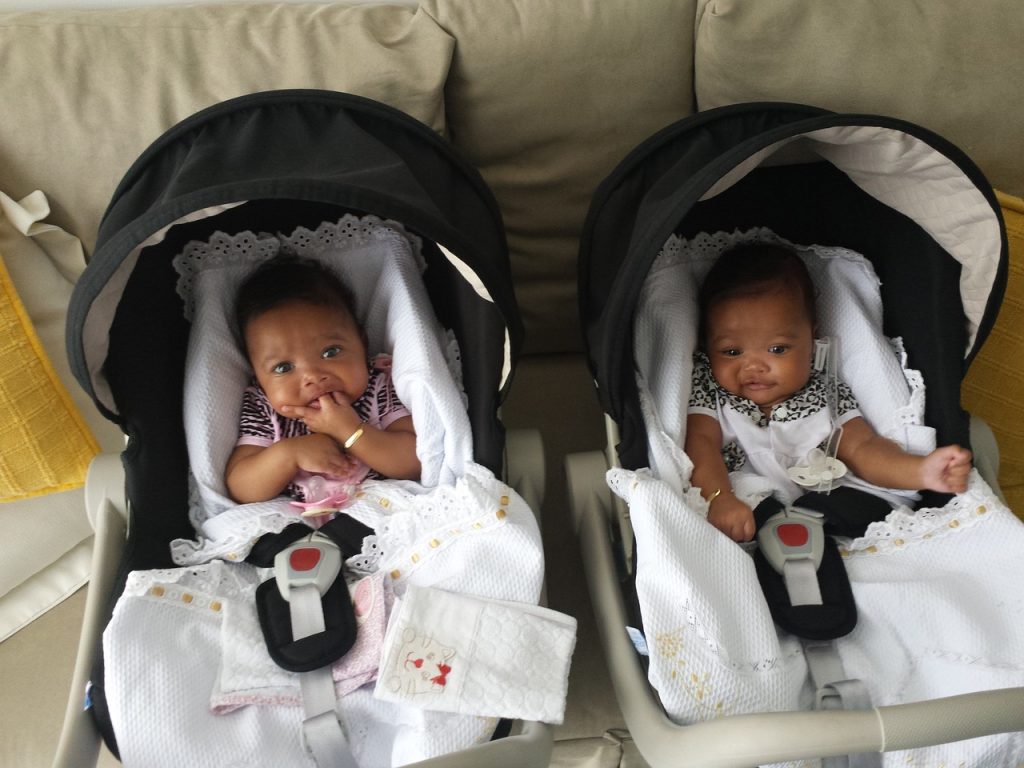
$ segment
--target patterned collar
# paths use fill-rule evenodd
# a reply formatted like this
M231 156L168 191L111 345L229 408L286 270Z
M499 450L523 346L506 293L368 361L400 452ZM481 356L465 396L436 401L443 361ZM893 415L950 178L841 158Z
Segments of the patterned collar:
M789 398L772 409L770 416L766 416L755 402L726 391L717 381L712 374L708 357L705 353L699 352L696 356L699 364L707 367L707 380L712 383L720 400L733 410L748 417L760 427L767 427L770 422L785 422L796 421L816 412L829 409L829 400L827 382L822 371L812 370L811 377L805 386Z

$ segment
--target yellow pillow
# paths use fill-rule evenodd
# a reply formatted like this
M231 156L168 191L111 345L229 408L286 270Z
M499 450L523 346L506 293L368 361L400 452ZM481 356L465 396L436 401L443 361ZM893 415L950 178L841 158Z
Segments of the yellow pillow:
M0 255L0 424L4 425L0 446L0 503L74 488L82 485L91 459L100 451L98 446L48 359Z
M996 323L983 348L972 364L962 388L962 401L965 408L988 422L996 437L1000 451L999 483L1010 507L1019 516L1024 518L1024 332L1024 248L1024 199L997 193L1006 224L1009 246L1008 280L1004 300Z

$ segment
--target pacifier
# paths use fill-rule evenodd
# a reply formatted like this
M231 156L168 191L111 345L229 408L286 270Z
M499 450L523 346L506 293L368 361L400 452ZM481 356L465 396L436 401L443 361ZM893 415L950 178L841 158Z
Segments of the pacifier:
M335 481L329 483L324 477L317 475L311 475L306 482L306 502L292 501L290 505L303 510L301 516L305 518L318 517L333 514L350 505L354 499L354 486L346 483L341 484Z
M831 490L833 482L843 477L848 471L846 466L840 459L828 455L818 447L807 453L808 464L790 467L787 471L790 479L799 486L813 488L826 492Z

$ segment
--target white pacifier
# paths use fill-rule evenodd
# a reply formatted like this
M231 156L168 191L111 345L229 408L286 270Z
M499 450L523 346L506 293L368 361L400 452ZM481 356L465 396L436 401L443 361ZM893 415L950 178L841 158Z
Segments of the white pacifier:
M843 477L848 471L846 465L839 459L828 455L818 447L808 453L808 463L804 465L797 465L789 468L787 472L791 480L799 486L830 490L834 481Z

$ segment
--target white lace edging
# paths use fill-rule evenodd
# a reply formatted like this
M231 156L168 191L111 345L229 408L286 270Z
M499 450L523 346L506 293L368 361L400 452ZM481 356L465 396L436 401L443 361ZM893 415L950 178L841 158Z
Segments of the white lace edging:
M243 601L250 599L255 586L260 580L255 567L240 569L219 560L187 568L159 569L129 572L123 594L130 597L143 597L170 601L191 609L206 609L219 612L227 600Z
M861 557L890 554L968 530L993 517L993 513L1005 507L975 470L971 471L967 491L954 497L942 508L925 508L914 511L906 507L896 508L882 521L870 524L862 537L855 539L840 547L840 552L844 558Z
M910 391L910 395L907 404L894 409L893 419L899 424L905 426L919 426L924 424L925 398L925 385L923 377L920 371L908 367L908 356L901 336L888 339L899 361Z
M755 241L775 243L793 247L793 243L779 236L767 227L757 227L745 231L735 230L731 232L718 231L713 233L699 232L689 239L673 233L665 242L656 259L656 267L664 267L682 265L696 259L713 260L726 250L739 244ZM820 246L806 246L816 249Z
M746 230L720 231L712 233L700 232L687 239L675 233L667 238L656 260L656 266L671 266L685 264L696 259L712 261L725 251L740 244L751 242L760 242L777 244L798 250L809 250L824 259L839 257L863 265L868 272L873 272L870 262L861 254L844 247L819 244L799 244L783 238L767 227L756 227Z
M326 250L341 249L363 245L375 240L384 240L400 237L408 242L418 269L422 273L427 268L422 253L422 239L406 230L402 224L393 220L384 220L372 215L357 217L351 214L347 214L336 222L322 222L314 232L302 226L297 228L289 236L281 236L282 246L293 252L306 256L314 256Z
M358 247L375 240L380 241L398 238L408 242L415 261L421 274L426 267L422 251L422 239L406 230L401 223L369 215L361 217L346 213L342 218L334 222L322 222L314 231L300 226L288 234L255 233L247 230L233 235L217 231L206 241L190 241L172 261L178 276L176 291L183 301L185 318L191 322L194 312L194 287L197 277L204 271L257 265L284 250L306 257L315 257L328 250L342 250Z

